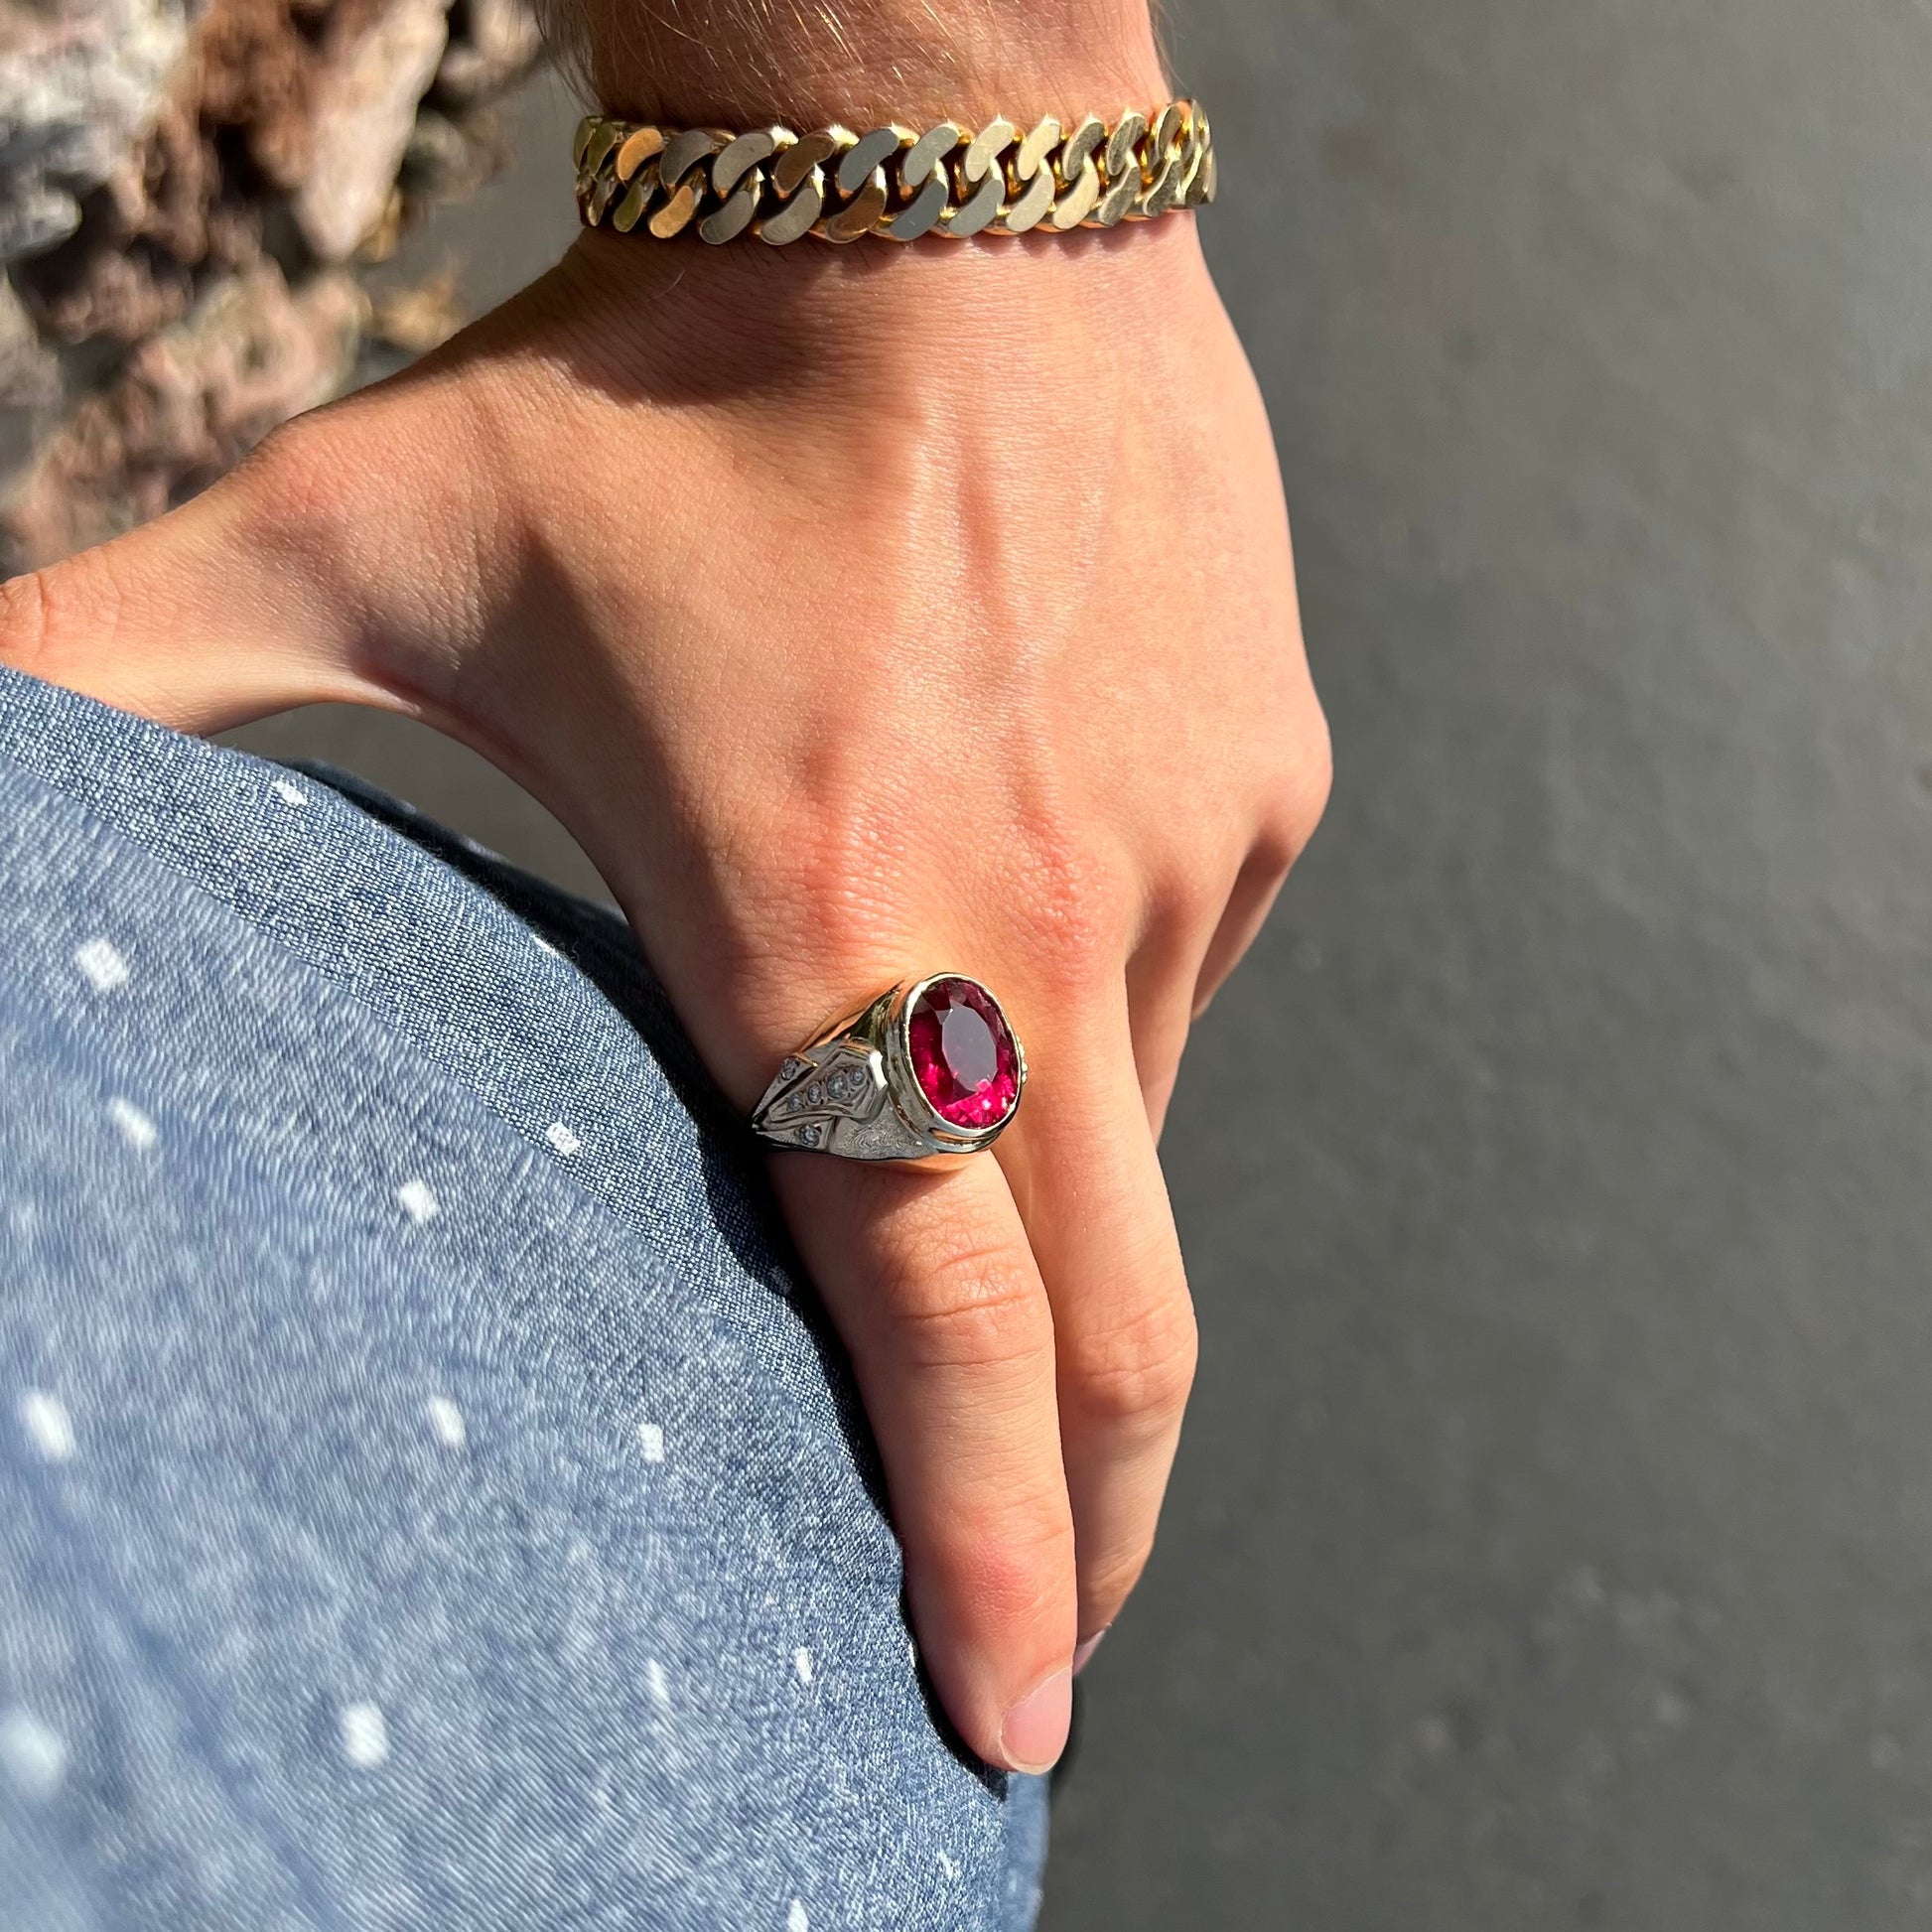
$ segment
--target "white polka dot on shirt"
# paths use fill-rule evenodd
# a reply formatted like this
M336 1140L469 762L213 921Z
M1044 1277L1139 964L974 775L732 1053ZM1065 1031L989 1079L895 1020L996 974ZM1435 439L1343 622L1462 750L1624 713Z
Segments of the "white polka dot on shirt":
M464 1449L467 1444L467 1428L461 1409L453 1400L441 1395L430 1398L427 1406L432 1430L438 1441L446 1449L456 1452Z
M143 1110L124 1098L114 1097L108 1105L109 1118L126 1143L137 1152L148 1152L157 1144L159 1136L155 1123Z
M383 1763L389 1755L389 1742L384 1715L377 1703L359 1702L343 1707L339 1715L342 1747L347 1762L359 1769L373 1768Z
M65 1779L69 1752L61 1735L27 1710L17 1708L0 1717L0 1761L16 1789L27 1798L44 1801L56 1795Z
M396 1199L410 1219L418 1226L425 1225L440 1212L440 1203L430 1186L420 1178L412 1178L397 1189Z
M545 1130L545 1138L559 1155L566 1158L574 1156L581 1150L581 1142L576 1134L563 1122L555 1122Z
M652 1699L662 1709L668 1709L670 1700L667 1676L661 1663L653 1658L646 1662L646 1680Z
M787 1932L809 1932L809 1917L801 1900L794 1898L790 1904L786 1922Z
M662 1427L656 1423L644 1422L637 1425L636 1436L643 1460L648 1463L659 1464L665 1460L665 1439Z
M88 939L73 953L73 963L96 992L103 994L115 991L126 985L131 977L131 971L124 957L112 943L103 937Z
M278 778L272 782L272 789L276 796L285 804L292 807L304 807L309 801L308 794L287 779Z
M75 1436L69 1411L59 1397L43 1389L31 1388L22 1393L16 1406L20 1424L31 1445L46 1461L59 1462L70 1459L75 1451Z
M809 1686L813 1681L814 1667L812 1655L809 1649L801 1646L794 1650L793 1659L795 1672L801 1684Z

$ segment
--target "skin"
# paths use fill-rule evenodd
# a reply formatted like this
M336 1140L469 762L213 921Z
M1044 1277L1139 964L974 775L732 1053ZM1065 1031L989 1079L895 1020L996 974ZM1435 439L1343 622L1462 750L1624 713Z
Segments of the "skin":
M723 1090L748 1109L791 1046L890 982L948 966L982 977L1005 1003L1033 1065L1026 1103L993 1157L912 1171L778 1154L770 1177L805 1262L847 1343L884 1457L922 1656L964 1741L994 1764L1040 1770L1064 1747L1075 1659L1112 1623L1147 1561L1195 1364L1196 1330L1156 1148L1189 1024L1248 945L1327 797L1328 744L1302 650L1286 513L1263 404L1201 259L1192 215L1102 236L779 251L584 237L553 273L407 374L291 424L224 483L149 527L0 588L0 660L189 731L211 732L303 702L344 699L410 712L485 753L556 812L601 867ZM1123 4L1124 35L1090 74L1093 100L1164 97L1143 11ZM1083 88L1069 49L1041 48L1056 78L1028 92L1010 40L996 80L1010 102ZM974 112L983 85L957 63L941 83Z

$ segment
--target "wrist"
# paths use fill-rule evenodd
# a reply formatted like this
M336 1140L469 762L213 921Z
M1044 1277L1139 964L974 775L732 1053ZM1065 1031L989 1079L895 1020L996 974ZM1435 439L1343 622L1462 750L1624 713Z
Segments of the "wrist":
M926 416L995 387L1029 395L1042 422L1057 419L1069 391L1092 390L1095 369L1111 365L1092 334L1095 314L1160 316L1164 321L1135 351L1139 381L1175 380L1162 364L1169 350L1195 345L1201 319L1220 316L1193 221L1139 223L1128 233L1012 238L997 243L773 251L760 245L671 248L598 230L585 233L553 273L529 293L571 350L561 358L609 391L729 407L746 402L766 413L804 399L824 400L843 422L860 402L886 424ZM984 355L949 356L942 345L982 344Z
M971 121L1004 112L1017 120L1151 106L1166 97L1167 86L1147 0L966 0L941 12L919 0L848 0L825 8L766 9L753 0L693 0L671 24L666 10L629 0L552 0L558 37L607 112L672 126L728 126L912 123L950 117Z

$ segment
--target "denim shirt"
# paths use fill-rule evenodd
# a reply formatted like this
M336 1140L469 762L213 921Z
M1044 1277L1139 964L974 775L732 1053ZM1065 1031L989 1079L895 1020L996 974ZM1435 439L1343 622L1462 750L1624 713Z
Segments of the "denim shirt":
M745 1131L713 1090L619 917L553 891L340 775L264 764L0 670L0 1928L313 1927L1020 1928L1033 1923L1044 1847L1044 1786L993 1774L964 1754L931 1702L902 1613L900 1559L841 1352L782 1246Z

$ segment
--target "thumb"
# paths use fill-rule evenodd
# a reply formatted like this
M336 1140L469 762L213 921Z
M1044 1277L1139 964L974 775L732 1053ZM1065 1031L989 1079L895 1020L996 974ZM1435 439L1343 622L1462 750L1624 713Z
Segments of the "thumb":
M0 585L0 663L187 732L208 734L303 704L331 701L396 706L397 698L357 670L354 614L325 591L326 575L316 569L317 532L289 497L296 471L279 432L231 476L149 525Z

